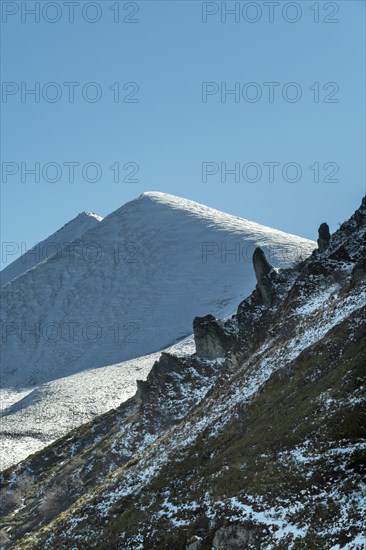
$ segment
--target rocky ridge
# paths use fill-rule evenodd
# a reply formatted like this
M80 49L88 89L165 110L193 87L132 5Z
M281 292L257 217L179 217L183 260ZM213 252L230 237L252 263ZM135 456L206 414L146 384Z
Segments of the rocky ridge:
M209 315L193 320L196 353L192 356L163 354L132 399L63 438L3 473L3 543L6 548L192 549L279 548L363 548L362 514L365 496L364 472L365 432L361 421L364 414L364 358L366 354L366 196L357 212L328 239L322 223L317 250L290 268L275 270L259 248L252 255L257 287L238 307L236 314L224 321Z

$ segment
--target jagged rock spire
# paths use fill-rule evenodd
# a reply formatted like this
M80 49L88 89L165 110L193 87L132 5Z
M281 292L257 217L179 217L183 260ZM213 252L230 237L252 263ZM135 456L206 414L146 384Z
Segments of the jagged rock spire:
M227 351L232 344L232 337L224 329L224 325L222 321L215 318L213 315L209 314L204 317L195 317L193 323L193 329L197 356L203 359L213 360L225 356Z
M319 227L318 231L319 237L317 241L318 245L319 252L323 252L329 247L330 239L330 234L329 227L327 223L323 222Z
M253 265L257 281L257 287L256 287L263 304L267 306L272 306L275 300L275 295L273 283L274 283L275 273L272 266L269 262L261 248L257 247L253 254Z
M263 250L258 246L253 253L253 264L258 284L261 279L271 271L272 267L267 259Z
M361 203L360 207L355 211L354 218L358 227L362 225L362 224L365 220L366 216L366 196L364 196Z

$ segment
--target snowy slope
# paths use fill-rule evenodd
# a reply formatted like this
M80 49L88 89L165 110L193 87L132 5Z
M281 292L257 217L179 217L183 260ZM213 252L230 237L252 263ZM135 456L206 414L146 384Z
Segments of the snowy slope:
M192 318L210 312L221 317L231 314L240 300L252 290L255 284L251 261L252 254L257 244L264 248L275 266L289 265L301 252L305 257L314 249L313 242L241 219L174 196L158 193L145 193L114 212L64 249L56 263L50 258L2 288L3 386L21 388L33 386L87 369L114 364L159 350L191 333Z
M57 261L61 253L63 247L85 233L90 229L96 226L103 218L91 212L82 212L77 216L49 237L37 244L29 250L24 252L21 256L2 270L0 274L0 280L2 285L18 277L23 273L51 256L54 256L54 261Z
M35 388L17 392L9 390L0 390L0 471L36 452L72 429L116 407L134 395L136 391L136 380L145 380L154 363L161 355L161 351L125 362L100 368L87 370L70 376L49 382ZM193 335L164 350L176 355L194 353L195 349Z

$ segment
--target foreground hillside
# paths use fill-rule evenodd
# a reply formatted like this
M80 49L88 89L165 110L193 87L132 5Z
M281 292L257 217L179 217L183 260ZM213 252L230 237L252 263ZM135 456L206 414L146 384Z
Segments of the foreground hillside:
M3 474L3 541L6 548L29 549L185 549L189 550L263 548L363 549L364 545L365 475L365 426L366 285L366 197L359 209L329 240L325 226L320 229L319 249L304 261L284 270L273 269L260 249L253 254L256 290L238 306L237 313L224 322L210 315L194 320L196 355L163 353L144 382L139 382L136 395L117 408L91 421Z

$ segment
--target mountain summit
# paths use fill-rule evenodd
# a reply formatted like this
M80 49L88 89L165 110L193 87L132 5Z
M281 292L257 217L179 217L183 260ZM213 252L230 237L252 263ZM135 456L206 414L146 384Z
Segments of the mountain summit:
M69 244L92 228L96 226L103 218L94 213L85 211L80 213L73 219L53 234L33 247L29 250L24 252L21 256L2 270L0 274L0 279L2 285L18 277L28 270L52 256L58 256L61 252L63 247Z

